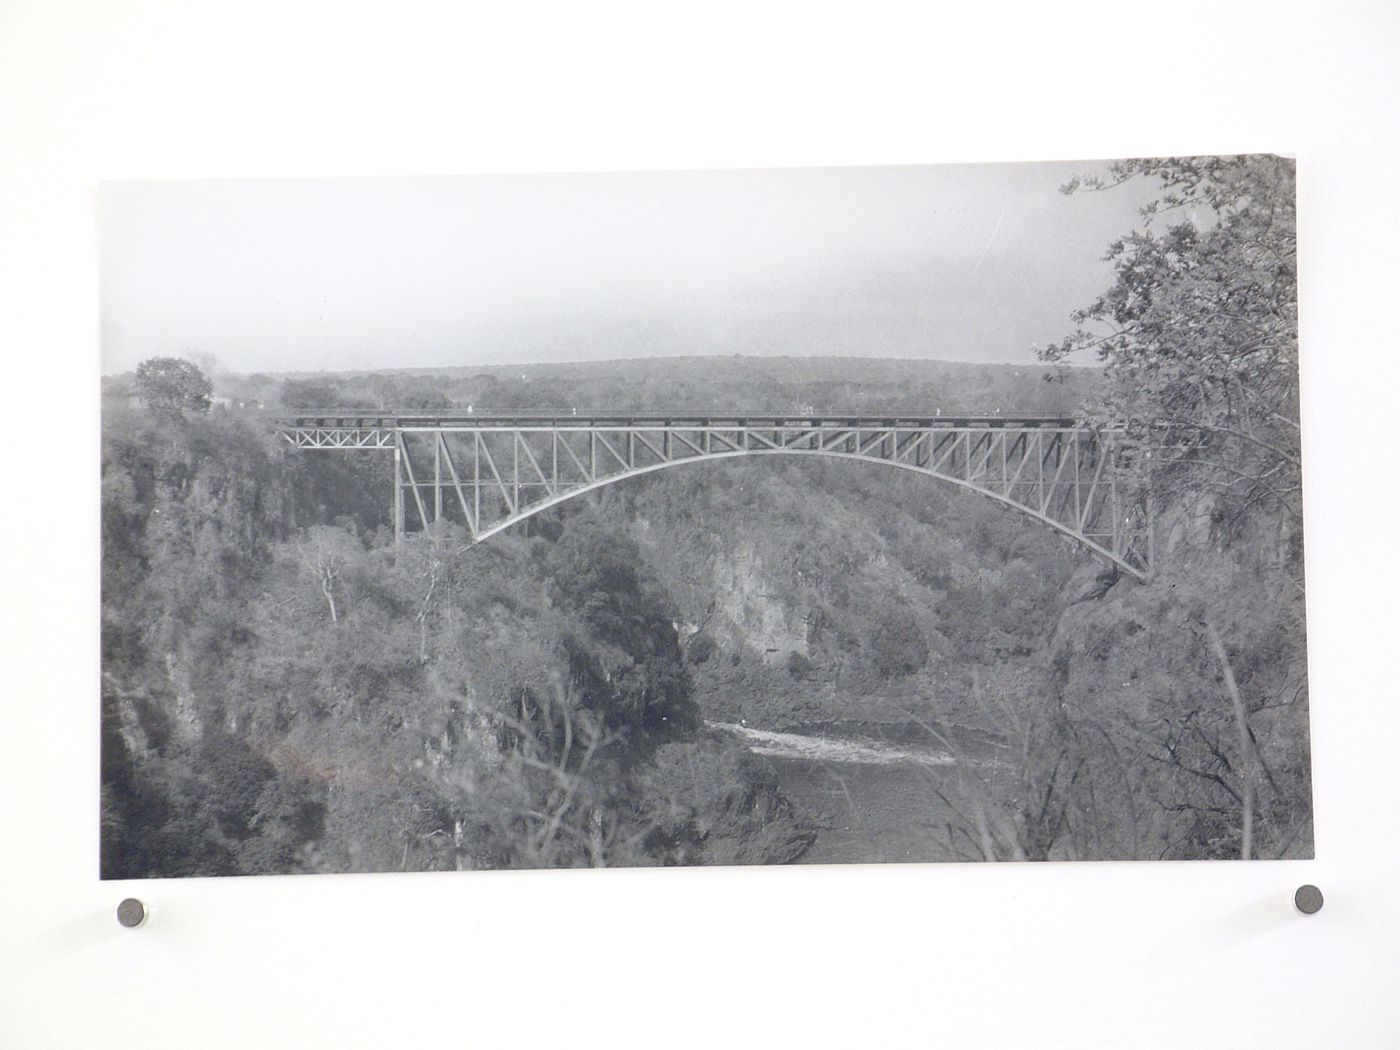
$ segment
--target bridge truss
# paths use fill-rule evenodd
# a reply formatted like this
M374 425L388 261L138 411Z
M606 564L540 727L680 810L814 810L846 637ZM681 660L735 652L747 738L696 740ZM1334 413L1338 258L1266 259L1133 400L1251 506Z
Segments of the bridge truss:
M1145 581L1153 568L1150 509L1131 498L1119 430L1091 428L1073 420L1045 418L568 416L564 417L415 416L338 414L291 417L277 421L282 435L296 448L322 450L379 450L393 453L393 511L396 539L414 522L422 529L443 518L464 523L475 541L483 540L547 508L615 481L691 462L762 455L821 456L894 467L954 484L1010 506L1065 534L1125 572Z

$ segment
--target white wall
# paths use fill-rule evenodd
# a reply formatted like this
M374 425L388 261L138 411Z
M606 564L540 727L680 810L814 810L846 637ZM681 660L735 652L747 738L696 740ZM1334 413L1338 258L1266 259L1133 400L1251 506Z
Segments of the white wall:
M1390 4L1104 6L852 4L837 10L745 4L478 6L229 4L10 0L0 11L0 338L5 367L0 529L0 1047L711 1045L1400 1046L1400 859L1394 743L1400 735L1394 668L1396 331L1400 6ZM104 884L97 881L97 304L93 186L99 178L568 170L1070 158L1261 150L1296 152L1300 165L1304 398L1317 861L1293 863L915 867L289 878ZM130 892L154 908L146 928L119 929L112 910ZM1328 903L1310 919L1291 911L1291 891L1303 881L1321 885Z

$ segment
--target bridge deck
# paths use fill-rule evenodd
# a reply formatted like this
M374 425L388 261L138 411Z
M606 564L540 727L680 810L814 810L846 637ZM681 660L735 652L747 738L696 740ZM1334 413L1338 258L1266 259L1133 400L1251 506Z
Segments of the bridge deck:
M769 413L705 415L678 413L583 415L409 415L338 411L281 416L276 421L286 428L377 428L396 429L419 428L479 430L548 428L559 429L701 427L788 428L875 428L901 427L957 429L979 427L1017 429L1036 428L1075 429L1084 427L1083 422L1069 417L1031 416L852 415L820 414L775 415Z

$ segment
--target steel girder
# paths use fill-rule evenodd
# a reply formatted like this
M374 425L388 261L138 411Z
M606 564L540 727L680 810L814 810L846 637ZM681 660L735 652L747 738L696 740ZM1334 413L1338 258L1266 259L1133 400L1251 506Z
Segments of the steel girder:
M954 484L1009 506L1070 537L1135 578L1147 579L1152 569L1150 509L1134 493L1116 430L1089 427L1066 419L852 417L792 418L485 417L321 416L280 420L282 435L298 449L391 449L394 459L394 517L396 534L446 518L464 523L475 541L483 540L551 506L626 478L697 461L761 455L822 456L894 467Z

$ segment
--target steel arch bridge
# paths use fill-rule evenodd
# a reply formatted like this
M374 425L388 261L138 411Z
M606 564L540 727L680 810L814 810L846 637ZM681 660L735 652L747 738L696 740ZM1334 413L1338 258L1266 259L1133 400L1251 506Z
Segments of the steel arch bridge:
M384 450L393 454L393 516L396 540L404 535L409 504L420 528L446 517L464 523L477 543L560 502L627 478L694 462L763 455L822 456L902 469L977 492L1068 536L1119 569L1139 579L1148 579L1154 566L1150 509L1129 496L1120 429L1091 427L1073 419L1040 417L778 416L422 416L334 413L281 418L276 422L284 438L296 448L320 450Z

